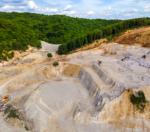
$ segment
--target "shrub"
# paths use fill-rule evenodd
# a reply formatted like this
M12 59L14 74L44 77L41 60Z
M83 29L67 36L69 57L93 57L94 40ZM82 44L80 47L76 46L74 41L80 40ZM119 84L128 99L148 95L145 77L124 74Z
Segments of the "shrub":
M14 118L18 118L19 120L18 112L19 111L15 109L11 106L13 105L8 104L7 106L6 104L6 109L4 110L4 114L7 114L8 112L7 118L13 117Z
M130 95L130 99L133 104L136 104L139 109L141 109L141 106L144 110L145 106L146 101L147 103L144 93L141 91L139 91L135 94L137 95L131 94Z
M47 54L48 57L52 57L52 54L50 53Z
M13 105L8 104L7 106L6 104L6 109L4 110L4 114L8 113L10 110L12 106Z
M111 41L113 38L113 36L108 36L110 37L106 37L108 41Z
M54 66L56 66L60 64L58 62L54 62L53 65Z
M53 56L51 55L53 54L49 53L47 55L49 59Z
M18 118L19 120L19 117L17 113L18 113L18 110L12 109L11 109L9 114L8 114L7 118L13 117L14 118Z
M130 89L126 90L129 92L130 92Z
M12 59L14 56L14 52L9 53L11 54L8 53L7 55L9 59Z
M4 56L3 54L2 59L3 60L7 61L7 56Z

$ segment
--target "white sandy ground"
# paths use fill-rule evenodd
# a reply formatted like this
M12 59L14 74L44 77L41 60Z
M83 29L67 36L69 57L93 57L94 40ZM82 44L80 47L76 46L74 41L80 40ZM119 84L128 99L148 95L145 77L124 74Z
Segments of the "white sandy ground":
M60 62L58 67L54 67L51 65L45 65L44 63L38 64L38 66L33 67L29 70L13 77L9 80L4 82L0 87L0 93L4 96L8 94L12 95L12 99L9 103L14 102L14 100L20 101L18 98L24 95L30 94L28 99L22 104L27 117L31 120L33 120L34 127L33 131L38 132L100 132L107 132L111 130L114 132L125 131L133 131L139 132L146 130L136 129L136 125L131 128L125 127L126 125L122 126L123 129L116 130L115 122L109 123L104 121L100 121L102 117L103 113L100 112L96 113L92 113L95 108L93 104L93 97L99 96L98 95L98 91L100 91L100 94L105 94L104 102L106 103L106 108L112 105L110 100L108 101L107 95L114 97L113 99L121 95L121 90L125 90L122 88L118 89L117 87L110 88L110 85L109 85L103 81L103 77L100 77L98 73L92 67L93 63L97 65L97 60L101 60L102 64L98 66L104 73L108 78L112 78L117 85L120 84L125 88L139 89L145 86L150 86L150 69L142 66L132 60L127 60L122 63L121 59L130 54L135 56L140 57L149 51L149 49L139 48L132 46L126 48L122 45L114 44L109 44L101 49L95 49L87 51L78 52L67 56L67 58L70 60L65 62ZM21 132L23 128L12 127L5 122L2 117L2 114L0 114L0 131L11 132L15 130ZM144 119L130 117L127 119L122 117L122 122L139 120L140 125L144 122L144 125L147 125L150 129L150 122ZM49 52L57 51L58 46L48 49L45 41L43 45L43 50L47 48ZM99 117L96 118L90 114L95 114ZM146 57L146 61L150 60L150 56ZM146 87L145 92L149 90L149 87ZM96 89L92 86L96 86L99 88ZM104 54L104 51L107 51L107 54ZM83 74L81 74L81 69L83 70ZM55 55L55 59L57 59L57 55ZM145 95L148 96L149 94Z
M44 41L41 41L42 49L42 50L46 50L50 53L52 53L58 51L58 48L60 44L50 44Z

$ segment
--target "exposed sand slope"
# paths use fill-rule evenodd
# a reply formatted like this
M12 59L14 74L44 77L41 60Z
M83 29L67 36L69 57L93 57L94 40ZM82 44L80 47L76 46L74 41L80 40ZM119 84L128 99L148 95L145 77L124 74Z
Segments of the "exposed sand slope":
M135 29L131 30L128 30L125 32L119 35L119 37L115 37L115 41L116 43L125 44L133 44L137 43L138 44L142 44L142 46L146 47L150 47L150 27L142 27L140 28Z

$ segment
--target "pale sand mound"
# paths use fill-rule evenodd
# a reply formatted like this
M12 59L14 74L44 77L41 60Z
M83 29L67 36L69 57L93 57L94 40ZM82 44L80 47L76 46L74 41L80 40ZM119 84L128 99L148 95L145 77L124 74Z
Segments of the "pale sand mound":
M42 41L41 40L42 50L46 50L50 53L58 51L58 48L60 44L52 44Z

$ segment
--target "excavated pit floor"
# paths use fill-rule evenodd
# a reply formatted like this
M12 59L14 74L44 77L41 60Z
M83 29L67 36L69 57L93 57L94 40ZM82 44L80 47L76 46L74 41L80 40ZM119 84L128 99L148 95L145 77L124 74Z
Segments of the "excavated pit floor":
M125 89L131 88L134 89L139 89L144 86L150 86L150 68L142 67L136 62L132 60L121 61L121 58L126 57L126 56L122 50L119 45L117 50L106 47L107 53L116 52L114 55L108 54L103 54L104 50L97 49L76 53L66 56L70 61L62 62L59 63L59 66L53 67L51 63L44 65L42 63L32 67L24 72L22 72L19 74L10 74L9 77L3 69L0 73L3 73L2 81L4 81L0 87L0 94L3 96L9 94L12 96L12 100L8 103L19 103L25 95L27 99L20 105L22 110L25 111L26 115L28 119L33 121L34 127L34 132L97 132L101 131L103 132L107 132L111 129L113 132L126 131L140 131L142 129L136 130L137 124L129 128L128 127L124 128L127 124L122 125L122 128L118 130L115 125L116 121L115 117L116 111L114 115L114 120L109 119L109 114L105 115L106 112L105 105L108 107L112 105L111 101L122 100L124 99L120 97ZM6 124L0 127L0 132L17 132L26 131L21 128L17 127L13 127L6 123L2 118L2 114L0 114L0 124ZM145 53L140 51L130 47L126 54L135 55L135 54L139 57ZM129 118L126 121L126 116L120 115L122 120L117 122L124 123L121 122L130 122L136 117ZM144 117L140 124L146 122L149 131L150 126L149 122ZM97 63L98 59L102 61L102 63L99 67ZM23 71L24 66L18 70ZM103 120L103 115L107 116ZM147 62L149 59L149 55L146 60ZM111 107L112 111L116 108ZM108 81L112 78L112 82ZM104 106L105 111L102 110ZM120 49L122 52L118 52ZM110 112L112 118L112 113ZM147 50L144 51L147 53Z

